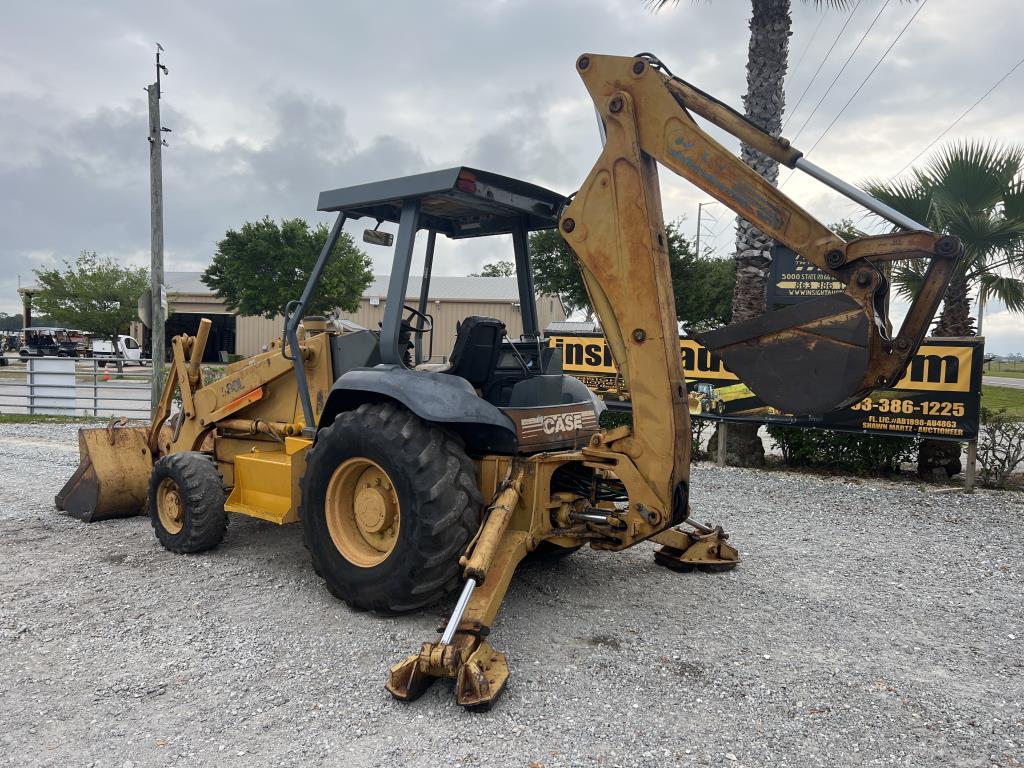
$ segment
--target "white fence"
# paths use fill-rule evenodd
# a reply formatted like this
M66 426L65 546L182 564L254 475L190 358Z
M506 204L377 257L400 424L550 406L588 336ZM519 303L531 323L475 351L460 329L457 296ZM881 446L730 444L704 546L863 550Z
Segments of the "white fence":
M152 367L145 361L146 365L125 366L120 372L115 363L92 359L76 359L49 357L33 358L21 363L17 358L7 357L8 365L0 368L0 414L53 414L87 416L120 416L149 419Z

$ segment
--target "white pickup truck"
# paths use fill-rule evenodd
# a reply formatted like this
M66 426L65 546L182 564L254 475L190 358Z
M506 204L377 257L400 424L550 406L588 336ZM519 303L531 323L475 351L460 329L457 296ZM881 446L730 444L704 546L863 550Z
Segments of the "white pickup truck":
M92 358L100 360L109 360L113 361L119 358L126 364L134 363L140 365L146 365L141 356L142 349L140 343L132 337L127 335L118 335L117 340L117 348L115 352L113 341L109 339L95 339L91 341Z

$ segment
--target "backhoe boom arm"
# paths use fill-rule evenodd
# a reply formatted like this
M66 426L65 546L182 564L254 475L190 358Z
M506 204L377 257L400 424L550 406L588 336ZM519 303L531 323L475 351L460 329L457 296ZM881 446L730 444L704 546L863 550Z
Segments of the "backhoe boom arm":
M630 58L586 54L577 59L577 70L592 96L607 138L601 157L559 220L562 234L577 255L583 279L614 358L631 393L634 428L608 447L629 456L667 510L677 503L676 487L686 480L690 441L684 377L678 348L676 314L656 169L658 163L687 179L779 242L783 243L846 286L844 293L819 298L697 337L767 404L789 413L822 413L860 399L870 390L896 383L923 338L963 248L957 239L934 234L804 160L787 140L766 134L738 113L692 86L661 71L664 66L648 54ZM697 113L784 165L804 170L897 223L915 230L844 241L702 130L689 113ZM897 336L889 336L885 297L889 287L878 263L911 257L931 260L925 281Z

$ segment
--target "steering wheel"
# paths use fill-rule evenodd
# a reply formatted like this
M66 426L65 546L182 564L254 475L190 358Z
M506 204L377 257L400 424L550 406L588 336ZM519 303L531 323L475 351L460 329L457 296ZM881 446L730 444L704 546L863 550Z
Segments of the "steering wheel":
M421 335L432 331L432 321L429 315L421 312L417 309L408 305L403 305L403 307L410 315L402 320L403 327L410 333ZM413 326L412 321L419 317L423 323L422 327Z

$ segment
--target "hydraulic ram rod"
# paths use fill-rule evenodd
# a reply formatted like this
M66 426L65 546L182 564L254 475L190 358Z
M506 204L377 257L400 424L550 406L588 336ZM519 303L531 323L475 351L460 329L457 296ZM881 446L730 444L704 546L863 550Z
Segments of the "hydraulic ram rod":
M477 585L475 578L468 578L465 583L464 587L442 636L440 642L441 645L448 645L452 640L465 612L472 594Z
M911 230L929 231L929 228L902 214L858 188L846 182L800 156L795 162L795 167L799 169L853 201L904 229Z

